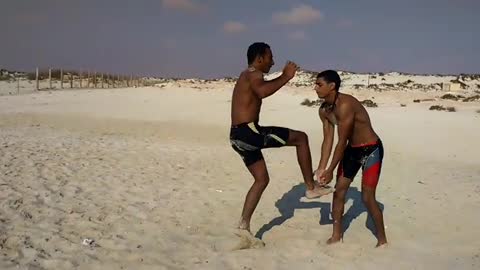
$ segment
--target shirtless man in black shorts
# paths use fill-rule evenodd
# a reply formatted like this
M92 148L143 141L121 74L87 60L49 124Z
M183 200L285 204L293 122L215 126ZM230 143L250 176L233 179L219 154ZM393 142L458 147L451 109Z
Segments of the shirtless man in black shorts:
M250 232L250 220L263 192L267 186L270 180L261 149L288 146L296 146L297 157L306 187L306 198L315 198L332 192L332 189L321 187L313 180L312 160L307 135L303 132L281 127L259 125L259 116L263 99L273 94L294 77L298 66L292 62L288 62L285 66L281 76L270 81L264 81L264 73L268 73L270 69L274 64L272 52L268 44L258 42L250 45L247 52L248 68L241 73L233 91L231 113L230 143L233 148L241 157L245 165L254 178L254 182L247 194L238 228Z

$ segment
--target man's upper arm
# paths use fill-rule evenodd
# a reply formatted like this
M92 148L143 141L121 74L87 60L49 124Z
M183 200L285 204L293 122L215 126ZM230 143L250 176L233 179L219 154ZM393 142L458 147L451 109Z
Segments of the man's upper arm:
M346 144L351 135L352 131L353 131L354 119L354 113L348 103L346 104L341 104L343 105L338 108L337 118L338 126L338 143L342 143Z
M261 98L263 96L262 89L262 88L266 82L264 80L263 74L259 71L252 71L248 76L249 81L250 85L251 88L256 95Z
M328 136L332 136L333 137L334 126L333 125L328 119L326 113L321 109L323 108L319 108L319 115L323 125L323 128L324 138Z

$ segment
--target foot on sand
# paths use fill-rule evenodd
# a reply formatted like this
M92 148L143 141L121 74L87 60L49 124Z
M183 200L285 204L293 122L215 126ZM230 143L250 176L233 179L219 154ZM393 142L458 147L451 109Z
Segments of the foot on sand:
M305 193L305 197L309 199L317 198L331 193L334 191L333 188L332 188L328 186L321 186L315 185L314 189L313 190L309 190L307 189Z
M328 244L326 245L331 245L337 243L341 242L339 241L343 242L343 237L341 236L333 236L329 238L326 243Z
M388 243L385 241L378 241L378 242L375 248L384 248L388 247Z
M237 229L241 230L245 230L250 232L250 229L249 222L246 221L242 218L241 218L238 224Z
M253 236L250 231L238 229L235 233L236 236L239 237L239 242L232 250L250 249L254 249L264 247L265 243L261 240Z

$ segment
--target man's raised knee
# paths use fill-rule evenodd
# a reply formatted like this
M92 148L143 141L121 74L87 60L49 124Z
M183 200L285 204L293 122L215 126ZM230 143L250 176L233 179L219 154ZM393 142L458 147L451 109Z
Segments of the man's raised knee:
M291 137L289 141L293 144L296 145L308 144L308 136L305 132L299 131L291 131Z

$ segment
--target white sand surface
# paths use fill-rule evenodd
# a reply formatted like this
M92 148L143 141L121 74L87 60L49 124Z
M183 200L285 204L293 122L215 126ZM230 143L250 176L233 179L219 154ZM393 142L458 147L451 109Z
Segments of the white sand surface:
M375 129L382 138L385 148L385 159L376 197L383 208L389 247L375 250L376 241L361 200L360 179L356 177L347 196L344 243L332 246L324 244L331 233L330 215L331 195L315 200L306 200L294 148L269 149L264 152L271 180L253 216L251 228L266 244L263 248L232 250L241 240L234 233L246 193L252 181L240 158L230 147L228 137L230 121L230 90L226 87L205 90L163 87L158 88L58 91L0 97L0 269L151 269L479 269L480 265L480 138L480 102L466 103L441 100L415 104L412 99L440 95L410 92L406 94L357 92L363 98L374 96L380 107L368 109ZM309 136L314 165L318 163L322 133L316 108L299 105L305 98L316 99L313 91L286 89L265 100L260 123L264 125L279 125L305 131ZM453 105L458 112L428 111L431 104ZM86 237L95 241L91 246L81 244Z

